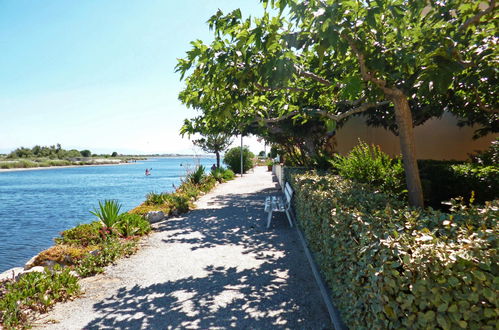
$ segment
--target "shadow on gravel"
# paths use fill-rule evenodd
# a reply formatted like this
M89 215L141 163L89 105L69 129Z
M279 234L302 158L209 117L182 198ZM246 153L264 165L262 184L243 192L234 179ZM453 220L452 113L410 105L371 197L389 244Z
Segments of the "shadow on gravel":
M184 328L246 328L269 329L282 328L305 329L330 329L327 311L323 305L294 230L290 228L283 213L275 213L270 230L266 228L266 214L263 210L263 202L265 195L276 192L269 189L253 194L219 196L207 205L214 208L193 210L186 217L171 219L161 224L157 230L172 233L163 240L164 244L179 243L189 244L192 250L237 245L243 252L258 260L258 266L253 268L206 265L204 277L190 277L147 286L123 287L115 294L94 305L99 317L86 325L84 329L119 328L136 329L140 328L157 329Z
M283 327L319 329L323 327L311 326L300 310L300 306L296 301L283 293L288 283L276 276L274 265L265 264L258 269L238 272L235 268L218 268L209 270L209 275L202 278L190 278L143 287L136 286L130 289L121 288L116 295L108 298L94 306L104 317L96 319L86 325L85 329L119 328L137 329L196 328L205 329L214 327L223 328L247 328L266 329ZM228 299L227 294L235 295ZM259 279L250 280L255 277Z

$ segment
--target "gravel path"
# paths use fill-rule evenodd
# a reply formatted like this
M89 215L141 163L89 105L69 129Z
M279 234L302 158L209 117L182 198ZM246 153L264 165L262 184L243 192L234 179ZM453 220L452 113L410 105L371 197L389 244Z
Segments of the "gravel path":
M285 215L276 212L270 229L266 230L266 214L263 210L263 201L266 195L276 192L276 185L264 167L257 167L254 172L219 186L197 202L197 209L188 213L183 217L171 218L158 224L157 231L144 240L143 246L137 254L107 268L105 274L81 280L85 294L76 300L58 305L36 322L36 328L61 329L224 329L228 328L275 329L331 329L329 318L294 228L289 228Z

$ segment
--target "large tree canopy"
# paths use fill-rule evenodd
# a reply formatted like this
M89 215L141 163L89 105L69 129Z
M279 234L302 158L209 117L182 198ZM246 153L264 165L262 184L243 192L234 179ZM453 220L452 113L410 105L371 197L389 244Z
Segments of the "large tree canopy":
M176 67L183 77L188 74L185 88L179 96L185 104L201 110L202 114L183 127L186 131L222 125L227 128L259 126L264 129L277 122L290 119L300 123L319 116L323 118L325 127L333 127L335 122L362 112L368 113L371 123L384 125L399 134L406 175L410 204L421 206L423 202L414 146L413 125L446 110L456 113L464 123L482 123L486 130L497 130L497 59L497 25L495 0L488 2L464 1L429 1L379 0L374 1L264 0L262 5L274 7L260 18L244 20L239 10L226 14L219 11L208 21L216 36L209 46L198 40L192 43L192 48Z

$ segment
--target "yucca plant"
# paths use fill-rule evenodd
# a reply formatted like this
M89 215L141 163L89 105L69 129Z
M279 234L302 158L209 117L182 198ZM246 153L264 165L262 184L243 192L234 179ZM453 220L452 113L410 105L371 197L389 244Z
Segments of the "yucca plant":
M200 165L196 167L196 168L193 172L188 175L188 181L189 181L194 184L199 185L202 181L205 175L205 167L201 165Z
M222 183L224 180L223 173L224 175L224 169L220 168L216 168L211 171L211 174L214 179L220 183Z
M94 215L101 220L105 227L111 229L117 222L120 215L120 211L122 206L118 201L114 200L105 200L103 204L102 201L99 201L99 209L94 208L94 211L89 212Z

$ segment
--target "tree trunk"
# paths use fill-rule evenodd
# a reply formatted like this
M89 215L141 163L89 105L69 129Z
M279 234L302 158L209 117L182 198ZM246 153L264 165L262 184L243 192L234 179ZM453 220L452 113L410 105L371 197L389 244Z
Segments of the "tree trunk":
M412 206L423 207L424 205L423 195L418 166L417 163L414 139L414 131L412 123L412 115L407 98L401 90L393 89L394 93L390 97L394 104L396 121L398 126L400 146L402 154L409 200L409 204Z
M216 164L217 168L220 168L220 154L217 150L215 153L216 153Z

